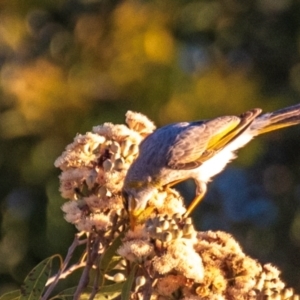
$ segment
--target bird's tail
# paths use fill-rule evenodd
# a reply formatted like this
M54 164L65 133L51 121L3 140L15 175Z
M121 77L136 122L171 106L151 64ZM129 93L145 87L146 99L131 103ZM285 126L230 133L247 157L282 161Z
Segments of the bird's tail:
M295 125L300 124L300 104L292 106L275 111L275 112L263 114L257 117L252 123L249 128L251 132L255 135L261 134L282 128Z

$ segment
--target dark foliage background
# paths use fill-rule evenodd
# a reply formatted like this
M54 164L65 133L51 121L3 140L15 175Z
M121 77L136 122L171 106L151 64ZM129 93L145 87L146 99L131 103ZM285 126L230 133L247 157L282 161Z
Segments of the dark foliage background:
M237 114L256 106L268 111L300 102L300 2L295 0L197 0L148 0L68 0L0 1L0 203L1 207L0 258L0 293L17 288L30 269L44 258L57 252L65 254L75 231L64 219L60 207L63 202L58 192L58 171L52 166L55 159L78 132L84 133L94 126L107 121L122 123L127 109L139 111L147 115L160 126L173 121L209 118L224 114ZM272 262L280 268L286 281L300 292L300 173L300 126L269 134L254 141L239 153L239 158L210 185L208 196L194 215L199 230L220 229L229 231L240 241L247 253L265 262ZM182 188L189 198L193 183L188 181Z

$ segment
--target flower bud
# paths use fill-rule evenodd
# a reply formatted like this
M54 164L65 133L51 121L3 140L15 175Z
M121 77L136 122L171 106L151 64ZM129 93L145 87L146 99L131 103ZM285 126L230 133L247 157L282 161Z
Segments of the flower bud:
M119 153L121 148L119 143L115 141L114 140L110 146L110 150L114 153Z
M103 163L102 165L105 172L108 172L112 170L113 164L111 160L110 159L106 159Z
M113 276L113 280L116 282L121 282L125 280L126 279L124 274L122 273L117 273Z
M161 234L161 238L162 242L169 242L171 241L173 237L171 232L167 231L166 231Z
M146 279L145 276L138 276L137 278L136 276L135 285L136 283L135 290L137 290L146 283Z
M123 158L119 158L115 160L115 163L114 168L119 171L120 169L121 171L124 167L124 160Z
M123 156L126 157L130 154L130 152L129 154L130 148L132 144L132 142L128 140L126 140L122 142L121 145L121 151Z

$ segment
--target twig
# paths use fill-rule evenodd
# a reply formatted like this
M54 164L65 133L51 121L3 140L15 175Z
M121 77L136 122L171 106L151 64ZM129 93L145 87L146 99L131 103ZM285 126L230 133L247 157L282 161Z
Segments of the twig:
M82 268L86 265L86 263L85 261L81 261L77 263L68 268L68 269L60 274L59 279L64 279L76 270ZM56 275L48 279L46 286L52 284L56 278L58 276Z
M94 264L94 263L98 256L98 251L101 237L97 234L91 234L88 239L87 248L87 258L86 265L84 269L78 284L76 291L75 291L73 299L76 300L80 299L80 296L84 288L88 285L89 279L89 275L90 271Z
M97 264L96 271L96 275L94 280L93 289L89 298L89 300L95 299L94 298L99 289L100 274L99 265L99 254L97 257L97 261L96 266Z
M87 243L87 239L81 240L80 241L80 237L86 233L82 232L81 233L75 234L74 240L73 241L70 247L69 247L67 255L60 269L55 276L51 278L47 281L46 286L51 285L49 287L41 299L42 300L47 300L50 295L64 272L66 269L71 259L76 248L80 245Z

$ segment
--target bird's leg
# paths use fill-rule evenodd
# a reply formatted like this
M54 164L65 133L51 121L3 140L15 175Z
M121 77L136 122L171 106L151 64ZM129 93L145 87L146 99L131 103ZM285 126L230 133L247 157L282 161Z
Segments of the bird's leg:
M197 186L196 192L196 196L195 197L188 207L186 213L185 211L184 217L188 217L193 211L195 208L200 202L203 198L206 192L207 188L207 186L205 182L196 182Z
M179 179L174 181L170 183L168 183L165 187L165 189L168 191L170 191L170 188L179 183L185 180L183 179Z

